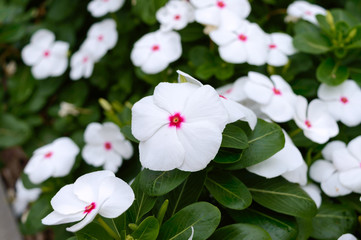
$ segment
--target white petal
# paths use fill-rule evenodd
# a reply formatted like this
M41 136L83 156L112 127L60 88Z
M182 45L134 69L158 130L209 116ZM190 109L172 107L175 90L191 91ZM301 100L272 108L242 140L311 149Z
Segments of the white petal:
M361 193L361 167L359 166L356 168L340 172L339 175L339 180L342 185L356 193Z
M213 42L214 41L217 45L221 46L230 44L232 42L237 40L237 36L231 31L224 28L219 28L216 30L212 31L209 35Z
M335 151L339 149L346 148L346 144L344 142L340 141L333 141L331 142L330 142L323 148L322 153L323 157L327 160L331 161L332 160L334 151Z
M229 116L228 123L230 123L234 122L238 120L247 121L251 129L253 130L257 123L257 117L253 111L234 101L222 98L221 99L221 100L228 113Z
M291 55L295 53L296 51L292 43L292 37L287 34L283 33L272 33L271 36L272 39L274 44L276 45L276 48L283 52L283 53L287 55Z
M354 157L358 159L359 162L361 162L361 136L358 136L349 142L347 148Z
M307 172L308 168L306 164L304 162L301 166L291 171L286 172L281 176L283 177L288 181L293 183L297 183L301 185L302 186L307 184Z
M152 53L146 61L140 66L143 72L147 74L155 74L160 72L167 68L170 62L161 52L154 52L156 53Z
M178 83L180 83L187 82L192 83L201 87L202 86L204 85L198 80L188 74L183 72L184 71L177 70L178 76Z
M96 0L90 1L87 7L88 11L92 14L93 17L99 17L103 16L110 11L109 10L107 3L106 5L103 1Z
M287 98L282 96L283 95L273 95L272 99L271 100L267 105L263 106L261 106L261 111L268 115L273 121L278 122L284 122L288 121L292 119L294 115L294 107L291 103Z
M160 128L165 125L169 124L169 117L170 113L169 113L155 105L153 101L153 96L149 96L143 98L139 101L134 104L132 108L132 116L131 127L132 133L134 137L141 141L144 141L148 139Z
M340 236L337 240L357 240L357 238L353 235L349 233L345 234L344 234Z
M56 212L60 214L67 215L76 213L83 212L87 204L86 202L79 200L73 191L73 184L69 184L61 188L51 200L51 204L53 208Z
M29 180L33 183L36 184L42 183L43 182L52 176L54 172L54 167L52 163L48 161L44 160L37 167L37 169L35 169L32 171L28 173Z
M201 121L189 123L184 123L181 128L178 132L179 141L180 141L185 150L185 158L183 164L179 168L180 170L193 172L198 171L204 169L215 156L219 150L222 139L222 130L219 130L216 125L212 124L211 122Z
M152 137L144 141L140 142L139 147L140 157L140 161L143 167L151 170L158 171L168 171L179 167L184 161L185 151L182 145L178 139L177 131L175 127L171 127L166 125L157 130Z
M133 64L138 67L144 65L149 59L152 53L149 47L140 47L134 46L131 52L131 57L130 55Z
M85 227L85 226L93 221L97 214L97 211L93 210L91 213L87 214L85 218L83 219L78 223L70 227L66 228L67 231L74 232L78 231Z
M299 128L304 129L305 129L305 124L307 108L308 103L306 98L302 96L297 96L296 101L296 109L294 118L295 122Z
M333 153L332 160L334 165L338 171L345 171L354 168L360 168L360 166L361 162L359 161L353 156L350 153L347 148L343 148L341 149L335 150Z
M52 75L51 74L53 66L55 66L57 62L56 58L55 58L51 56L47 58L42 57L38 63L31 68L32 75L37 79L43 79L48 77Z
M42 220L42 224L47 225L55 225L73 222L78 221L84 218L85 215L81 212L73 214L68 214L64 215L56 212L57 211L53 211L44 218Z
M271 49L268 54L267 61L268 64L274 66L282 66L286 65L288 61L288 57L282 52L277 49Z
M49 47L54 42L55 38L55 37L54 33L48 30L44 29L40 29L33 34L31 38L31 43L32 43L39 47L44 47L45 49Z
M314 184L308 184L305 186L301 186L304 191L312 198L315 203L318 209L321 205L322 200L321 195L321 190Z
M205 25L209 25L218 26L220 23L220 16L218 8L215 6L211 6L204 8L196 9L195 13L195 17L196 21L200 23Z
M322 182L321 183L321 188L325 194L331 197L343 196L351 193L352 191L344 186L344 185L340 183L339 178L339 173L335 172L337 173L332 174L328 179Z
M101 124L96 122L91 122L93 123L88 124L85 130L84 135L84 140L86 143L97 144L97 145L101 144L105 141L100 134L101 130L102 130L102 126Z
M247 60L247 52L245 44L237 40L236 41L232 41L231 43L226 45L220 46L218 50L219 50L220 57L225 61L231 63L236 63L234 64L241 63L245 63Z
M105 156L105 150L103 146L96 145L92 145L86 144L88 145L85 145L82 151L82 156L85 162L89 164L97 167L102 166L105 162L106 161Z
M244 90L247 96L254 101L258 103L264 104L268 104L273 96L272 91L273 86L271 80L269 79L265 76L259 73L253 72L249 72L248 77L249 75L249 80L245 83Z
M41 58L43 54L43 49L38 47L31 44L29 44L24 47L21 52L21 56L25 64L31 66L36 64Z
M128 159L133 155L133 148L132 144L128 141L126 140L122 140L124 141L117 141L113 142L114 151L115 151L123 157L123 158Z
M310 178L317 182L321 182L325 181L331 177L331 176L336 170L333 164L328 161L322 160L316 160L310 167L310 172L309 170Z

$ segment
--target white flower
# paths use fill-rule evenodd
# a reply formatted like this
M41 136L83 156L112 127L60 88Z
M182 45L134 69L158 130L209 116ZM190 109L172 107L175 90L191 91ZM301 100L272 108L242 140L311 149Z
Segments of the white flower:
M140 67L142 71L148 74L154 74L160 72L166 68L170 63L175 61L181 56L182 50L181 41L180 35L176 32L171 31L167 32L159 31L160 30L146 34L135 43L131 53L131 59L134 65Z
M98 213L105 218L115 218L119 216L131 206L134 200L134 193L130 186L122 180L116 177L113 172L105 170L86 174L78 178L74 184L69 184L61 188L51 200L51 204L54 210L54 211L41 220L44 225L55 225L79 221L78 223L65 229L72 232L78 231L91 222L92 222Z
M244 91L244 86L248 80L249 79L248 76L244 76L237 79L234 83L228 84L219 88L217 88L217 92L221 95L231 100L238 102L240 102L247 99L247 96Z
M110 12L114 12L120 9L123 5L125 1L123 0L91 0L93 1L89 2L87 8L90 13L95 17L100 17Z
M110 122L102 124L98 123L90 123L87 127L84 134L84 139L86 143L82 151L82 156L87 163L96 166L96 167L103 166L104 169L109 170L113 172L117 172L118 168L122 165L123 159L129 159L133 154L133 148L130 142L125 139L118 126Z
M222 59L227 62L232 63L247 63L253 65L262 65L266 63L267 56L268 52L268 47L267 36L263 31L257 24L249 22L245 20L236 21L234 25L216 29L210 33L210 37L219 47L219 52Z
M76 156L79 152L79 148L70 138L66 137L62 137L53 141L53 142L35 150L33 154L25 168L24 171L29 177L30 181L36 184L40 183L51 177L62 177L67 175L70 171L74 164Z
M87 49L88 48L81 47L79 50L72 55L70 63L71 69L70 74L70 78L73 80L77 80L81 78L81 77L88 78L90 77L93 71L95 61L98 60L93 56L92 52Z
M219 95L220 98L222 103L227 111L228 115L228 122L226 123L231 123L236 121L238 120L247 121L251 129L254 129L257 123L257 118L255 114L249 109L241 104L229 99L222 95ZM178 82L188 82L196 85L200 87L204 85L199 81L188 74L183 72L179 70L177 70L178 76Z
M155 88L153 96L145 97L133 105L132 112L132 133L139 141L140 161L143 167L158 171L167 171L177 168L184 171L198 171L205 168L208 164L216 155L220 147L222 139L222 132L228 120L228 115L216 91L210 85L200 86L187 82L185 83L161 83Z
M318 160L313 163L310 168L310 172L309 173L311 178L315 181L321 183L321 188L324 193L330 197L334 197L346 195L352 192L350 189L343 185L340 181L340 173L333 163L332 164L333 155L338 151L346 148L346 144L340 141L333 141L328 143L322 151L322 154L325 160Z
M320 207L322 202L321 191L317 185L313 184L308 184L300 187L312 198L312 199L315 203L318 209Z
M188 2L184 0L170 0L165 6L161 8L157 11L156 16L157 19L161 25L161 29L167 31L173 29L178 30L182 29L187 26L187 24L194 21L194 10L191 4Z
M14 201L12 205L14 211L17 216L21 215L25 210L27 206L29 203L34 201L38 198L41 193L41 189L39 188L35 188L29 189L25 188L21 179L17 179L15 187L16 189L16 196Z
M350 127L356 126L361 123L361 110L360 106L361 98L361 90L359 86L355 82L351 80L347 80L341 84L337 86L329 86L325 84L321 84L318 90L318 97L326 103L330 114L334 117L336 121L340 120L341 122Z
M349 233L347 233L342 235L336 240L357 240L357 238L353 235Z
M77 116L80 113L76 106L74 104L66 102L65 103L64 101L60 103L60 108L58 112L58 115L61 117L65 117L69 115Z
M294 183L296 183L302 186L306 185L307 183L307 174L308 168L305 162L303 162L300 166L295 169L291 171L286 172L281 176L284 178L288 181Z
M112 49L116 44L118 40L118 34L116 28L116 22L112 19L106 19L102 21L94 24L93 24L88 31L86 40L83 43L81 48L91 54L92 58L95 62L104 56L108 50Z
M294 2L288 6L287 10L287 14L290 16L294 17L301 18L314 24L318 24L316 17L316 15L320 14L322 15L326 15L326 10L318 5L312 4L306 1L296 1Z
M327 142L330 138L335 136L338 134L339 130L338 126L336 122L333 118L328 112L327 107L321 100L317 99L312 100L307 107L307 99L301 96L297 96L296 107L296 111L294 119L298 127L302 129L305 136L314 142L322 144Z
M283 131L285 138L285 144L283 148L278 152L266 160L254 165L247 167L247 170L258 175L268 178L273 178L279 176L288 172L293 171L300 167L304 164L303 157L298 149L293 143L291 139L283 129ZM305 174L306 178L306 171Z
M274 66L282 66L287 64L288 60L288 56L294 54L296 51L292 43L292 37L287 34L283 33L271 33L273 34L269 34L269 41L268 45L269 49L267 60L267 64Z
M196 7L195 13L195 17L196 21L202 24L206 25L221 26L231 24L237 19L243 19L247 18L251 10L251 6L247 0L191 0L191 3Z
M269 78L262 74L255 72L249 72L248 76L249 80L245 83L244 90L247 96L252 100L260 104L260 110L271 118L274 122L284 122L288 121L292 119L294 115L294 109L296 100L296 96L289 85L282 77L277 75L273 75Z
M30 44L26 45L22 50L21 55L23 60L26 65L32 66L31 71L35 79L43 79L48 77L52 77L59 76L64 73L67 67L68 63L67 55L69 47L69 45L67 42L59 41L54 42L55 38L54 34L48 30L44 29L40 29L32 35L30 40Z

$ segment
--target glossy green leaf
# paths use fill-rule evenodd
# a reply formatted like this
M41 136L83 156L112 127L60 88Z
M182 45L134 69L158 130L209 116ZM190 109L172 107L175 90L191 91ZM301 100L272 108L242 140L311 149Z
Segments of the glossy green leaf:
M161 7L168 1L166 0L137 0L133 6L133 10L135 14L139 16L142 20L143 21L148 24L151 25L156 23L156 11Z
M228 172L222 172L219 171L215 172L208 173L205 184L207 188L212 195L219 203L228 208L237 210L241 210L246 208L252 203L252 198L250 193L245 185L237 178L232 175Z
M113 240L113 239L104 229L104 228L97 223L96 222L92 222L76 233L76 236L78 240Z
M141 187L144 192L151 196L160 196L165 194L176 188L178 186L187 178L190 173L181 171L177 169L170 171L152 171L148 169L144 169L141 173L139 183Z
M24 143L30 136L31 132L31 130L28 124L12 115L8 114L1 114L0 117L0 147L9 147L20 144Z
M139 143L139 141L133 136L131 130L131 126L129 125L127 125L121 128L121 132L123 133L126 138L133 142Z
M159 225L158 221L155 217L151 216L142 221L136 230L131 234L134 239L141 240L156 240L159 232Z
M349 27L353 27L359 24L359 21L351 14L345 10L341 9L332 9L330 11L334 19L334 21L337 25L337 23L342 21L346 23Z
M241 240L239 239L246 240L272 240L271 236L264 230L261 227L249 224L242 224L238 223L240 224L234 224L223 227L219 229L211 236L210 240L225 240L223 239L232 240Z
M216 156L213 160L214 162L223 164L227 164L234 163L240 160L242 155L243 154L239 151L236 151L232 149L225 149L221 148L218 152Z
M305 33L301 34L295 36L293 40L293 44L296 48L302 52L308 53L311 54L321 54L330 51L331 45L328 39L324 36L316 33L310 32L309 33Z
M188 206L184 208L178 212L171 218L164 223L161 227L158 239L161 240L188 240L192 232L191 227L195 228L194 229L194 240L204 240L208 238L215 230L220 222L221 214L218 208L209 203L205 202L198 202Z
M309 22L303 21L299 21L295 24L294 29L296 35L300 35L306 33L319 33L319 29L313 24Z
M348 68L337 63L332 58L328 58L325 60L318 66L316 74L318 80L323 83L333 86L339 85L343 82L348 78L349 74Z
M267 159L283 148L285 140L283 133L279 125L274 123L270 123L260 119L259 118L257 124L254 130L248 134L248 143L249 147L243 151L240 161L237 162L228 166L227 165L227 169L239 169L247 167L258 163L263 161Z
M29 68L18 68L16 72L9 80L8 85L11 96L11 102L9 103L16 105L16 104L20 104L27 100L31 95L34 89L35 85L35 81L36 81L32 76Z
M254 200L261 205L274 211L285 214L297 217L309 218L314 216L317 212L317 208L313 200L296 184L291 183L284 179L280 177L269 179L264 178L253 175L249 175L248 179L244 179L244 183L247 185L248 189L251 193Z
M357 216L354 211L345 206L341 205L332 204L322 204L316 216L312 220L312 224L313 230L311 236L318 239L336 239L340 236L345 233L353 232L357 224Z
M229 124L228 124L224 130L222 134L222 140L221 147L230 148L240 149L244 149L248 147L248 141L247 136L243 130L239 127L235 125Z

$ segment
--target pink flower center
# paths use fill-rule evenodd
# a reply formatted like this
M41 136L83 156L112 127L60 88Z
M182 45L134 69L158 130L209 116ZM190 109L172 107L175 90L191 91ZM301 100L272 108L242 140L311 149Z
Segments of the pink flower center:
M222 95L219 95L219 97L223 98L224 99L228 99Z
M224 2L222 1L218 1L217 4L218 7L222 9L223 8L226 6Z
M305 10L305 15L309 15L310 16L314 14L309 10L307 10L306 12Z
M112 144L109 142L105 142L104 144L104 148L107 150L111 150L112 148Z
M104 37L101 33L98 37L98 41L103 41Z
M275 88L273 88L273 91L275 95L282 95L281 91L279 89Z
M47 152L44 156L46 158L51 158L53 154L53 152L49 151L51 152Z
M180 20L181 16L178 14L174 16L175 21L176 20Z
M86 55L83 59L83 63L89 62L88 61L89 59Z
M174 125L177 129L181 127L182 122L184 122L185 118L181 116L180 113L176 113L173 115L169 116L169 127L174 127Z
M243 34L241 34L238 36L239 40L240 40L244 42L247 41L247 36Z
M224 93L229 94L234 90L231 88L229 89Z
M85 209L83 213L83 214L87 214L92 213L90 212L96 208L96 206L95 202L92 202L92 203L85 207Z
M270 44L269 47L271 49L275 49L277 46L274 44Z
M306 119L305 124L307 127L307 128L311 128L312 126L310 121L308 119L307 121Z
M153 45L152 48L153 53L154 52L159 51L160 47L159 45Z
M342 97L341 96L340 101L344 104L348 103L348 101L349 101L347 97Z
M103 2L108 2L110 0L103 0Z
M45 50L43 54L44 57L49 57L50 55L50 51L49 50Z

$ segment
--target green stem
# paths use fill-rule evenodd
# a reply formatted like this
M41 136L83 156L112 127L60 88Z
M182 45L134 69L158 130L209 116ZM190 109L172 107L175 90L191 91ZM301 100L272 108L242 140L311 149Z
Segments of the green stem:
M289 135L291 138L295 136L301 132L302 132L302 129L298 128L299 129L296 129L290 133L289 134Z
M112 237L117 240L121 240L120 236L117 235L107 224L99 215L97 218L97 220L99 223L108 234Z

